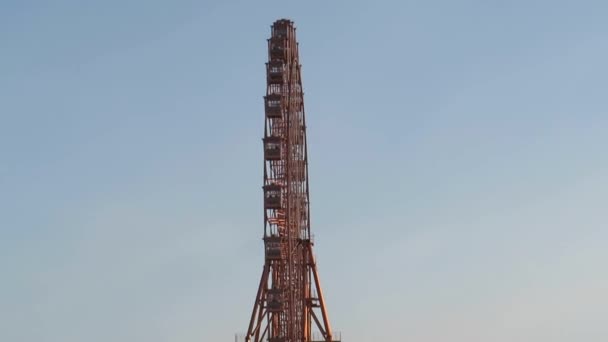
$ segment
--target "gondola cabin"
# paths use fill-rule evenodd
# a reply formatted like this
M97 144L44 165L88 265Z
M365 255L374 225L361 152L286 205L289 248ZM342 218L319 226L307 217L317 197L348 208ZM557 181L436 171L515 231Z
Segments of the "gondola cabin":
M282 145L283 139L279 137L267 137L263 139L264 149L264 154L265 160L280 160L282 155Z
M266 209L281 209L283 204L282 187L276 184L271 184L263 187L264 191L264 205Z
M268 118L282 118L282 96L279 94L271 94L273 95L268 95L264 97L265 101L265 113Z

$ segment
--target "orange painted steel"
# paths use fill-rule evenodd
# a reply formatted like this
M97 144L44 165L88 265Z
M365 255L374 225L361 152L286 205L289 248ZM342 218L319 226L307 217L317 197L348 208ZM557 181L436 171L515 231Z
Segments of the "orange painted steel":
M245 341L250 342L309 342L313 341L326 342L338 341L332 332L313 252L314 243L310 230L307 143L302 84L297 42L293 22L282 18L272 25L271 36L268 40L267 93L264 97L265 125L263 142L264 146L264 229L265 261Z

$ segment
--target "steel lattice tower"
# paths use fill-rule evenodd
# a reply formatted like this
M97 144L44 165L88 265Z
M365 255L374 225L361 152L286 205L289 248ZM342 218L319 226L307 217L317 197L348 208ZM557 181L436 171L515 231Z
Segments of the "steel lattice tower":
M315 340L329 342L338 340L332 333L313 253L313 241L310 229L307 145L303 95L295 27L291 21L284 19L274 22L268 42L267 91L265 98L264 159L264 228L265 262L250 322L245 340L249 342L309 342ZM315 329L313 339L313 325Z

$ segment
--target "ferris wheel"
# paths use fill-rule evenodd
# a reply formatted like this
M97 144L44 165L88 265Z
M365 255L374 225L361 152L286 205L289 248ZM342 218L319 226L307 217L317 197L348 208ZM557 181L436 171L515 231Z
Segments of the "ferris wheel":
M272 24L271 36L268 40L267 87L264 98L265 120L263 144L264 176L263 186L264 204L264 234L265 262L245 341L250 342L300 342L321 341L328 342L339 341L332 331L328 316L313 252L314 243L310 228L310 211L306 127L301 74L295 28L291 20L281 19Z

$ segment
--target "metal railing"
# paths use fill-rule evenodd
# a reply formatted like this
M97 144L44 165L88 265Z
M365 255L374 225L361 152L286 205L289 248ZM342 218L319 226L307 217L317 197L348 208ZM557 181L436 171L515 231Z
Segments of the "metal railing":
M313 332L311 341L309 342L325 342L325 340L323 336L320 332ZM246 341L245 336L246 338L246 334L235 334L234 338L234 342L244 342ZM334 331L333 334L332 341L335 342L341 342L342 340L341 332L338 332Z
M324 336L319 332L313 332L311 342L325 342ZM341 334L341 332L337 332L335 331L333 332L332 341L337 342L338 342L342 341Z

